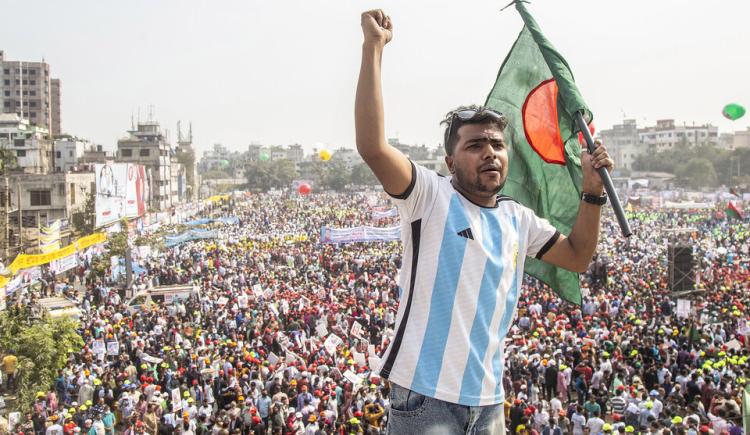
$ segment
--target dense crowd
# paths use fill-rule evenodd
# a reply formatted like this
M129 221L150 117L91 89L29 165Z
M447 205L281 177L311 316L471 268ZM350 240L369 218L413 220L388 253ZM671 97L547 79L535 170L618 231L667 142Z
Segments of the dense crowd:
M390 208L386 198L374 193L297 196L252 195L252 199L206 210L206 216L237 216L239 225L211 224L220 236L216 239L191 241L169 249L155 250L139 261L142 269L127 294L107 279L95 276L89 263L68 274L69 292L78 288L85 313L80 332L87 344L81 352L73 353L50 389L39 393L32 409L14 430L26 434L320 434L384 434L389 406L389 384L373 372L393 333L399 293L396 283L402 250L399 242L354 243L339 245L318 243L321 226L396 225L398 219L373 220L372 211ZM515 325L506 346L504 387L507 425L512 434L576 434L625 433L662 434L741 434L741 395L749 378L747 320L750 232L746 222L728 220L712 211L667 212L642 210L629 213L636 237L623 240L611 218L605 220L597 257L582 279L585 298L581 308L564 302L545 286L529 277L525 282ZM680 298L690 300L689 310L669 294L667 250L670 240L676 237L693 247L701 268L698 291ZM127 307L128 296L135 291L184 283L195 286L189 298Z

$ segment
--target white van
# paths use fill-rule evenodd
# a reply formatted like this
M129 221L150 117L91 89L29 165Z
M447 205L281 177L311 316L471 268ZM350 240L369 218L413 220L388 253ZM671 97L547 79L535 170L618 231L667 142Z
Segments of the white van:
M200 290L197 285L187 284L183 285L160 286L148 289L138 291L127 303L127 309L130 314L141 311L144 307L152 305L170 305L176 300L186 301L193 294L198 295Z
M39 299L36 303L40 308L48 313L51 318L69 317L77 320L81 319L83 312L78 307L76 303L68 299L61 297L50 297Z

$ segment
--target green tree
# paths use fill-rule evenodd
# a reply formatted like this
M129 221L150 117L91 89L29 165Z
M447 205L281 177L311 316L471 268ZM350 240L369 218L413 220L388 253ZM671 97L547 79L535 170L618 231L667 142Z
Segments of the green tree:
M5 174L7 170L11 169L17 166L17 157L15 151L7 148L0 148L0 173Z
M7 354L14 354L18 359L16 401L11 407L16 410L27 411L33 403L36 392L45 391L52 387L57 371L65 366L70 352L79 353L85 343L77 331L78 322L69 318L51 318L45 312L41 318L31 319L28 307L13 306L0 314L0 348Z
M683 185L692 188L713 187L717 185L718 179L715 169L711 161L705 158L694 158L676 169L675 174Z
M351 179L353 184L364 185L378 185L379 182L370 168L364 163L359 163L352 168Z
M351 173L344 162L340 161L332 161L326 162L321 162L323 167L322 170L322 176L320 182L322 188L337 191L342 191L347 185L351 183Z
M282 188L289 187L294 179L298 176L295 165L291 160L285 159L273 161L257 161L249 162L246 167L245 172L248 184L250 188L266 191L272 188Z
M87 196L85 205L83 210L72 214L71 221L76 231L83 235L93 234L95 227L96 214L95 213L95 191L90 191Z

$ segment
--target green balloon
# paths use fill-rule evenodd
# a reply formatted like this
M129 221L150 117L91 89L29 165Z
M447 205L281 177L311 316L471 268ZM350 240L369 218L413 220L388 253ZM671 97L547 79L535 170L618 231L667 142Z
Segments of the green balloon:
M724 117L733 121L738 119L745 115L746 109L742 106L735 103L731 103L724 106L722 113Z
M268 161L270 157L269 156L267 153L261 153L259 157L259 160L262 161Z
M222 166L227 166L229 165L229 161L227 160L221 160L220 162Z

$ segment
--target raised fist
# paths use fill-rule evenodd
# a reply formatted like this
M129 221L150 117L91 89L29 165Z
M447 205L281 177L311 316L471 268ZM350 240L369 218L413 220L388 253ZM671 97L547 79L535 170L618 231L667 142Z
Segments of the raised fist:
M392 20L381 9L365 11L361 16L361 24L365 40L366 43L371 42L377 43L383 45L387 44L392 38Z

